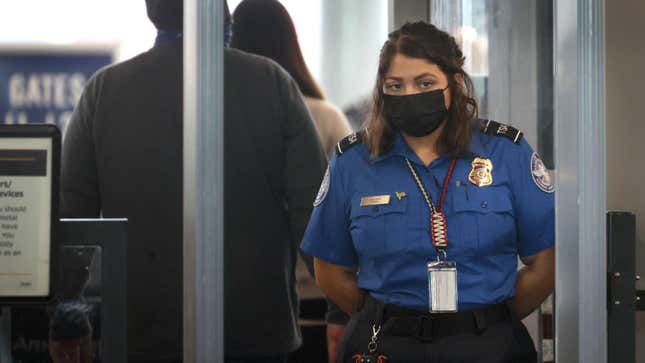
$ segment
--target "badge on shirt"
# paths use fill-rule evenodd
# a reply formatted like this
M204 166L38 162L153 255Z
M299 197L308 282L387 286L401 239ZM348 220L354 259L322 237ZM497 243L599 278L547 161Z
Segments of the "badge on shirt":
M485 159L477 157L472 161L472 169L468 177L470 182L480 187L488 186L493 183L493 179L492 175L493 165L489 159Z
M372 196L362 197L360 203L360 207L379 205L386 205L390 203L390 199L391 199L390 195L379 195L377 196Z
M317 195L313 204L314 208L321 204L324 200L328 193L330 182L330 173L329 166L328 166L326 171L324 177Z
M538 188L543 191L547 193L554 193L554 188L553 179L551 173L547 169L539 156L536 152L533 152L531 159L531 174L534 181Z

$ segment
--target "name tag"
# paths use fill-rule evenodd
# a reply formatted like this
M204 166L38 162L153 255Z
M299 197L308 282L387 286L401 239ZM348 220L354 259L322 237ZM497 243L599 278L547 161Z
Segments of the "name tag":
M386 205L390 203L390 195L381 195L379 196L373 196L365 197L361 198L360 205L362 207L366 206L381 205Z

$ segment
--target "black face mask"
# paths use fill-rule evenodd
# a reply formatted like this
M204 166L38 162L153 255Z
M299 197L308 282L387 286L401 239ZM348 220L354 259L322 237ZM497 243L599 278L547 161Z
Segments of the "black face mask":
M446 117L448 112L445 106L445 99L443 93L448 87L444 89L404 96L384 95L384 110L387 123L396 131L400 131L414 137L420 137L428 135L434 132L441 124Z

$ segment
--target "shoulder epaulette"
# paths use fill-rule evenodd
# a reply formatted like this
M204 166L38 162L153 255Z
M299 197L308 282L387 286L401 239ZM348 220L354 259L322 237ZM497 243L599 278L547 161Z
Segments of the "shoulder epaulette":
M338 142L336 146L336 152L337 156L341 155L349 149L354 146L359 144L365 139L365 133L364 129L359 131L351 134L347 136Z
M515 128L509 125L504 124L491 120L484 120L482 124L482 129L483 133L490 135L504 136L512 140L514 143L518 144L521 140L523 136L522 132Z

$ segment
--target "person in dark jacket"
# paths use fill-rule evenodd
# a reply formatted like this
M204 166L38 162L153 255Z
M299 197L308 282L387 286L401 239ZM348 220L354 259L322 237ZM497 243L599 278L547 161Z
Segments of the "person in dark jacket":
M62 162L62 215L66 217L127 217L129 221L128 278L128 340L129 362L180 362L182 355L182 71L182 0L146 0L149 16L159 31L154 47L133 59L101 70L89 82L70 122L64 142ZM233 50L225 50L225 332L227 361L254 359L265 362L284 360L286 353L298 348L302 340L297 325L297 298L294 286L294 266L298 243L304 231L318 186L324 173L325 161L314 126L296 85L286 72L272 61Z

